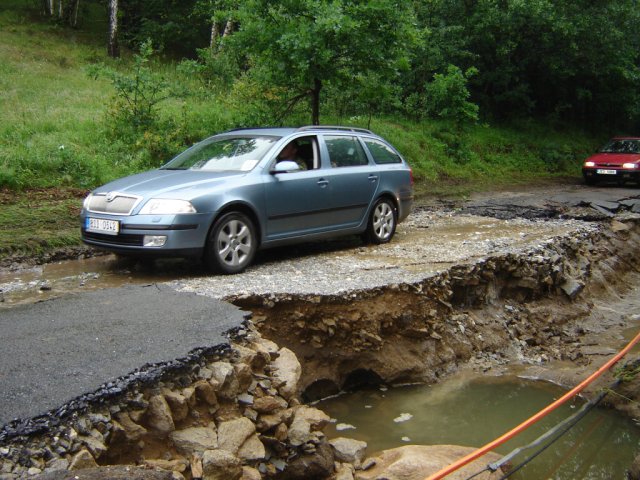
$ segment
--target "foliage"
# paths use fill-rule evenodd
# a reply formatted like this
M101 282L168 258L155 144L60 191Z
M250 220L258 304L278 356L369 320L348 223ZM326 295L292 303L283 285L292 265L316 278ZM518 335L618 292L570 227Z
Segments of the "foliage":
M198 7L198 0L129 0L120 2L121 20L120 30L121 30L123 43L131 48L135 48L142 43L149 40L164 51L180 56L193 57L196 49L205 45L208 39L209 31L209 18L201 13Z
M330 1L314 0L273 2L265 0L249 0L238 5L239 30L233 34L225 46L245 56L249 81L263 86L265 96L276 96L280 105L276 116L281 119L290 114L301 101L308 100L312 123L319 123L321 90L328 85L338 88L347 87L356 76L372 73L385 76L391 81L399 74L399 69L406 65L406 44L410 40L412 26L410 5L406 1L378 0L366 2L362 1L334 0Z
M118 177L160 164L194 142L209 135L232 127L275 124L294 87L287 84L266 84L269 75L250 71L254 57L225 45L214 53L217 61L234 65L230 81L212 74L206 82L199 80L195 70L165 62L148 60L144 65L150 73L171 84L170 94L180 85L182 91L156 104L152 126L138 128L122 123L129 129L116 130L111 116L104 115L105 107L113 102L111 80L102 74L94 81L82 72L86 65L104 57L102 46L72 39L86 37L82 31L71 36L59 26L26 20L14 11L0 11L0 177L0 185L19 190L37 187L74 186L87 189ZM415 93L421 100L420 118L411 118L397 111L400 101L406 103L415 71L393 70L388 76L373 69L349 76L338 75L323 86L323 119L329 123L348 124L370 128L389 139L410 161L418 181L418 188L432 191L438 187L443 195L455 188L468 189L509 182L565 175L578 176L581 160L606 139L606 131L596 136L588 136L569 126L559 129L553 124L541 125L538 121L466 125L463 148L456 146L457 137L452 120L432 119L427 116L427 88L437 74L447 77L448 58L455 51L437 47L436 42L464 43L464 38L454 26L426 30L410 38L411 51L418 52L418 44L429 41L432 58L422 62L424 77ZM134 77L136 58L124 54L122 59L106 66L122 75ZM308 105L301 101L291 109L286 121L294 125L308 122ZM470 103L477 99L473 89L483 72L466 80ZM455 61L465 68L476 59L470 53L461 51ZM221 19L238 12L217 12ZM426 22L424 14L419 14L418 23ZM297 50L290 55L298 58Z
M109 79L116 92L113 100L110 105L110 114L118 127L127 129L129 125L136 129L142 129L154 125L158 119L157 105L171 96L168 83L163 77L152 70L149 64L153 51L151 41L147 40L140 45L140 53L135 55L131 73L123 73L104 64L91 65L88 69L89 74L95 78L103 76Z
M426 109L432 116L453 122L457 131L461 132L466 125L474 123L478 120L478 106L469 101L470 94L467 85L470 78L478 73L477 69L471 67L464 73L457 67L449 64L446 74L435 74L433 81L426 85Z
M485 116L490 115L496 119L509 119L531 115L563 121L577 122L595 129L606 128L632 129L640 126L638 114L638 97L640 90L640 35L637 26L640 15L636 0L526 0L485 0L477 2L462 0L430 0L418 8L418 16L426 33L419 52L432 54L430 60L414 56L414 69L422 76L406 85L405 96L421 91L425 76L439 69L445 61L465 69L474 65L480 71L470 84L473 100L478 103Z

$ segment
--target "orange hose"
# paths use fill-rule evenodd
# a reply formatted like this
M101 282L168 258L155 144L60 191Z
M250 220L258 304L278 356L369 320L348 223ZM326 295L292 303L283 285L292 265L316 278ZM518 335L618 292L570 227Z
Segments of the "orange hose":
M426 478L425 480L439 480L487 453L509 440L541 419L579 393L627 354L640 340L640 333L638 333L634 339L622 350L586 379L563 396L511 430L500 437L455 462Z

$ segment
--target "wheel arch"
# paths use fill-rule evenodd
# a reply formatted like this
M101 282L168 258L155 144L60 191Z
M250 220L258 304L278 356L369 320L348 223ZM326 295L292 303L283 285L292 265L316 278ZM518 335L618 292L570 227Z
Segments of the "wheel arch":
M233 212L241 213L247 216L252 222L256 230L256 239L258 243L258 249L262 242L262 226L259 220L259 216L251 206L242 202L231 202L223 207L212 220L209 229L208 238L211 231L218 219L227 214Z
M370 211L377 202L382 199L390 200L394 207L396 212L397 216L399 212L399 203L397 198L392 192L388 191L384 191L379 193L378 194L373 202L372 202Z

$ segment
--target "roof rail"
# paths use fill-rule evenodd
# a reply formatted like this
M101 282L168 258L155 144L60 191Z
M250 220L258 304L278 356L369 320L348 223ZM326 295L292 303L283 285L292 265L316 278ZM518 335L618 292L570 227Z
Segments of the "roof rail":
M315 130L338 130L365 133L373 134L373 132L369 130L364 128L344 126L322 125L310 125L297 128L298 131Z

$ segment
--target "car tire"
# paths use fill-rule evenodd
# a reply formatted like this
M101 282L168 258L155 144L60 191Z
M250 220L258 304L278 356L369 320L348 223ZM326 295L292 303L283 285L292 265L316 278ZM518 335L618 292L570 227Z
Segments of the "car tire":
M393 202L385 198L381 198L375 203L370 215L365 236L365 240L369 243L378 244L388 243L394 236L397 224L397 210Z
M204 260L208 268L214 271L225 274L234 274L239 273L246 269L252 262L257 249L256 231L253 222L244 214L237 212L232 212L223 215L215 221L210 231L205 251Z

